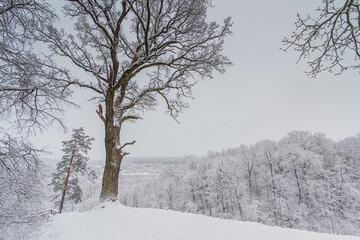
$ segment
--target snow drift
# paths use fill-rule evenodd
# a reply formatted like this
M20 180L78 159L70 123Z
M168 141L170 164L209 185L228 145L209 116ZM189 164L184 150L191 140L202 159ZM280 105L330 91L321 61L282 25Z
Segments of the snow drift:
M199 240L204 239L209 240L222 239L231 240L233 239L254 240L341 240L360 239L360 237L344 236L317 233L298 230L266 226L257 223L243 222L228 220L218 219L205 216L166 210L135 208L126 207L116 203L104 203L99 205L92 210L85 212L73 212L56 215L51 221L43 226L39 234L35 239L42 240L153 240Z

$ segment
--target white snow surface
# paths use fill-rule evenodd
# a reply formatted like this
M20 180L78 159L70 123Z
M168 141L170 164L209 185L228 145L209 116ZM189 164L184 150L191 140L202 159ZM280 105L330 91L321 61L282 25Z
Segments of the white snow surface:
M186 213L182 213L169 210L150 209L125 207L117 203L101 203L92 210L84 212L72 212L55 215L50 222L44 225L40 231L39 236L35 239L42 240L203 240L216 240L220 239L233 240L328 240L346 240L355 239L360 240L360 237L334 235L310 232L299 230L267 226L257 223L218 219L205 216Z

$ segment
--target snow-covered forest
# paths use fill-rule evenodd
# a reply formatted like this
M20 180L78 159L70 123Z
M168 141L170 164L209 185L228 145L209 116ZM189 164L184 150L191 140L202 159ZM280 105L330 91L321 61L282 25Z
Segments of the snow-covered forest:
M158 177L138 180L126 178L121 179L123 188L120 195L120 200L124 205L138 207L153 207L202 214L222 218L259 222L272 225L330 233L360 235L360 187L359 183L360 135L335 142L320 133L312 134L306 131L292 131L279 141L265 140L260 141L253 145L244 145L217 153L210 152L206 157L187 157L175 164L165 168Z

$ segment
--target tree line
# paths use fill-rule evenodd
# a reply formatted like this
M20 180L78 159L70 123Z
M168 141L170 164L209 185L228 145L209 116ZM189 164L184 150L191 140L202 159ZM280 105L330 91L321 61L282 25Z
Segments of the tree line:
M260 141L253 145L245 145L215 153L211 152L205 157L186 157L186 161L167 168L158 178L150 178L136 181L126 178L122 178L124 189L120 195L120 200L124 205L139 207L153 207L208 215L221 218L260 222L271 225L340 234L359 234L360 218L359 220L360 206L359 200L360 194L359 174L360 168L360 135L335 142L320 133L312 134L306 131L292 131L279 141L265 140Z

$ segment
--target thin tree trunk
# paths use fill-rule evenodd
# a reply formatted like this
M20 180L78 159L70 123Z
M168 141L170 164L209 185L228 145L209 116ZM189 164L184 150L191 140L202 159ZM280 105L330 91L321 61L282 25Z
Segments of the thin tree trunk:
M120 127L114 125L114 111L113 107L114 101L114 93L110 91L106 96L105 100L106 102L106 110L105 133L106 160L102 182L102 188L100 196L100 200L105 200L116 201L118 194L118 185L120 168L123 157L121 153L120 147Z
M274 177L274 173L272 164L270 161L269 167L271 176L272 188L273 204L273 208L274 206L273 212L275 220L275 225L278 225L277 215L276 208L276 190Z
M302 191L299 180L299 176L298 178L296 167L294 170L294 173L296 180L298 191L298 204L299 206L302 202Z
M59 208L59 213L63 212L62 211L65 198L68 182L71 172L71 165L73 161L73 154L74 154L73 152L70 160L70 161L68 170L67 175L65 179L64 185L64 189L63 191L61 200Z
M224 194L222 190L221 193L221 201L222 209L222 213L225 213L225 207L224 198Z
M249 193L251 199L252 197L252 183L251 179L252 171L248 170L248 179Z

